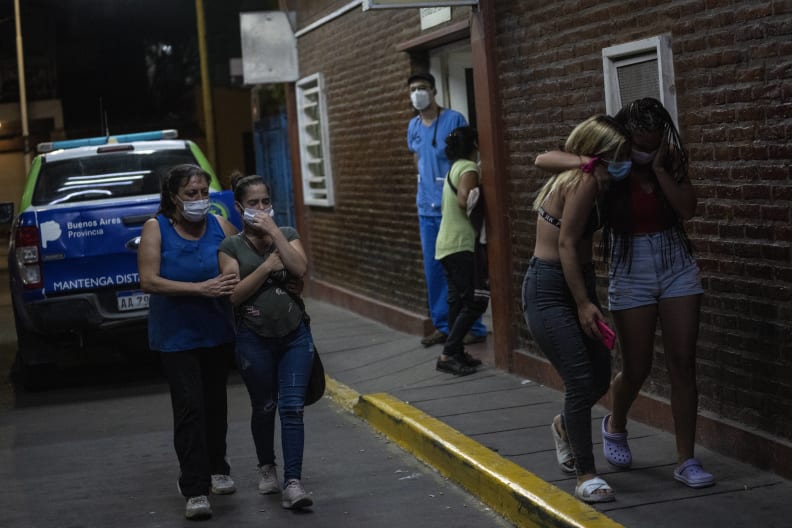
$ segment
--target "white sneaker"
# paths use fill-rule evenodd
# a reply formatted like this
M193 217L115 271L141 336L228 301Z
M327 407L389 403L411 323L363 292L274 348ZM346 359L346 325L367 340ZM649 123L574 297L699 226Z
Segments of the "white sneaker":
M298 509L308 507L313 504L313 499L307 494L299 479L291 479L287 482L282 494L282 506L287 509Z
M218 495L231 494L236 491L235 483L229 475L217 474L211 476L211 492Z
M259 467L259 471L261 476L258 485L258 491L262 494L270 494L277 493L281 491L275 464L267 464Z
M205 519L212 517L212 511L208 500L205 495L190 497L186 502L185 517L190 520Z

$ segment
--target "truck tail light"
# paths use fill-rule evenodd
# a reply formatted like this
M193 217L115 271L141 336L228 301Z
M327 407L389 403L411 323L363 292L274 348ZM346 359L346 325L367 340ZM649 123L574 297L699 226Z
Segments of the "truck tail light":
M22 282L25 287L29 289L41 288L43 284L41 273L39 245L39 233L37 228L33 227L19 227L16 233L15 240L15 252Z

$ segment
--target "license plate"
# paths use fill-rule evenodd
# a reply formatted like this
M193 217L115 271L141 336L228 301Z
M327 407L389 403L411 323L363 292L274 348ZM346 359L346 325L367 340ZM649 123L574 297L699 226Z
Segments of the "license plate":
M117 293L117 302L119 311L127 311L145 309L149 308L149 295L141 291L126 291Z

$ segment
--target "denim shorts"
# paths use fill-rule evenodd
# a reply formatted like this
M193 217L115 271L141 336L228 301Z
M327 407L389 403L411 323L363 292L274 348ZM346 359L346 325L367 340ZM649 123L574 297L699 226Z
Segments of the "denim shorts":
M632 262L625 259L620 261L621 246L618 238L613 241L614 253L610 263L608 292L609 310L616 311L656 304L663 299L703 294L699 267L677 235L670 230L657 233L634 235L631 242Z

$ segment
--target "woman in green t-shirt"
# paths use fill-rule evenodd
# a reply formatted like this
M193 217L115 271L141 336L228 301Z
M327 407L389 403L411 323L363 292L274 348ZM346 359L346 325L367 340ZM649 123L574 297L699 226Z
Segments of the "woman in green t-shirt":
M224 240L219 249L219 264L223 273L236 273L241 278L230 297L237 317L236 354L238 367L250 395L252 410L251 428L257 454L260 476L258 491L263 494L282 492L283 508L298 509L312 505L312 500L301 484L304 437L303 409L315 351L311 332L306 320L300 295L303 276L307 269L307 258L296 230L290 227L279 227L272 217L272 207L269 188L259 175L234 177L232 183L236 204L245 224L242 233ZM275 468L274 440L276 407L280 417L284 470L284 484L282 489Z
M455 129L447 136L445 152L452 165L446 178L442 199L442 218L436 244L435 258L442 264L448 283L448 294L449 312L448 316L449 334L436 365L437 370L460 376L473 374L482 362L465 352L463 340L475 322L487 308L488 297L475 296L475 257L476 233L467 213L469 193L480 184L480 172L477 162L478 147L477 134L474 128L466 126Z

